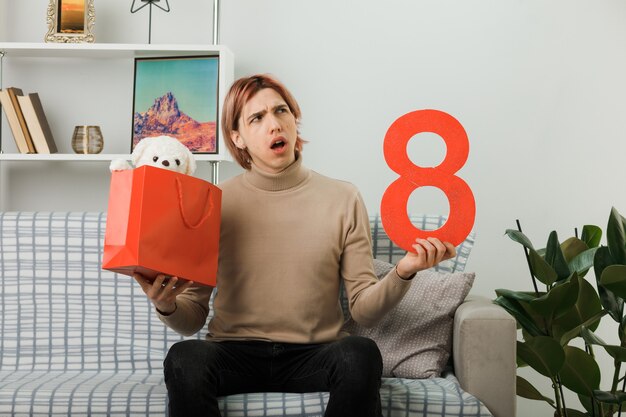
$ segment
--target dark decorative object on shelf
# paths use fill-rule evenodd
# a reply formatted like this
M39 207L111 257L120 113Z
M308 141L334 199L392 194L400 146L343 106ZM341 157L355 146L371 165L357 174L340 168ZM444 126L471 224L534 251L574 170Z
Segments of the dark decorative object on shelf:
M103 135L99 126L80 125L75 127L72 139L71 146L75 153L82 154L97 154L101 152L103 148Z
M136 7L137 0L133 0L131 7L131 13L135 13L147 6L149 6L149 30L148 43L151 44L151 32L152 10L153 5L166 12L170 12L170 8L168 0L164 0L165 6L160 5L161 0L139 0L139 3L144 3Z

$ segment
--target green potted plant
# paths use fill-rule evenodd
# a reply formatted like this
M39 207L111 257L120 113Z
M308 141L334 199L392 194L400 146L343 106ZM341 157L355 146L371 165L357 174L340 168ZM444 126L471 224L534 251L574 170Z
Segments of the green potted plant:
M509 312L517 321L521 339L517 343L518 367L529 366L552 382L553 393L543 394L524 378L517 376L517 394L522 397L546 402L554 408L556 417L605 416L621 415L621 406L626 400L625 386L626 376L622 375L622 363L626 361L626 318L623 310L626 293L626 221L614 207L610 214L606 232L606 246L601 246L602 231L598 226L584 225L580 238L574 235L560 243L556 231L550 232L545 249L536 249L522 230L507 230L506 235L524 247L533 286L533 291L496 290L497 297L494 302ZM614 369L610 386L606 391L601 389L602 378L594 350L598 345L613 359ZM610 316L617 324L617 344L608 345L594 333L602 319ZM564 388L576 393L585 411L574 410L566 405ZM571 345L572 340L580 336L584 342L584 349ZM585 278L592 267L595 277L592 284Z

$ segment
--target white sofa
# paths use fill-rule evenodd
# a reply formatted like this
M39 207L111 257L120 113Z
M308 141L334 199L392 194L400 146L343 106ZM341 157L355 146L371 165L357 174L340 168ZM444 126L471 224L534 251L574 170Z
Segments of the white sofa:
M0 416L166 416L167 395L162 376L162 361L169 346L183 338L162 325L144 294L131 278L102 270L101 263L106 213L50 213L6 212L0 215ZM381 393L384 416L478 416L515 417L515 321L503 310L486 299L470 297L455 311L453 335L453 369L440 377L427 379L383 378ZM268 415L322 417L328 393L293 394L284 393L258 393L221 398L223 417ZM381 259L392 261L401 253L382 237L377 218L373 218L374 247Z

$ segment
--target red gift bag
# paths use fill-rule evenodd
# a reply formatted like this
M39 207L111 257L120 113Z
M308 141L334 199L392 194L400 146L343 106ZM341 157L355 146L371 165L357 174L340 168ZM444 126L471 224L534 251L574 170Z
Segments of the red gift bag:
M116 171L112 173L104 243L103 269L131 276L137 272L151 279L160 273L211 286L216 285L221 209L221 190L207 181L156 167L143 166L132 170Z

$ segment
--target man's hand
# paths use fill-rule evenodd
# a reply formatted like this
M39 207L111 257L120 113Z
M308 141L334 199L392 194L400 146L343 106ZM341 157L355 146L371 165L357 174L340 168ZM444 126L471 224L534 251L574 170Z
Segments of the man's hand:
M176 285L179 281L178 277L171 277L166 282L166 276L162 274L157 275L153 283L141 275L136 273L132 276L140 285L145 293L159 312L166 314L170 314L174 312L176 308L176 297L192 285L194 281L186 281L180 280L181 285Z
M403 278L408 278L417 272L423 270L430 268L442 261L456 256L456 249L450 242L441 242L438 238L430 237L426 239L417 238L413 247L417 253L409 252L398 262L396 272Z

